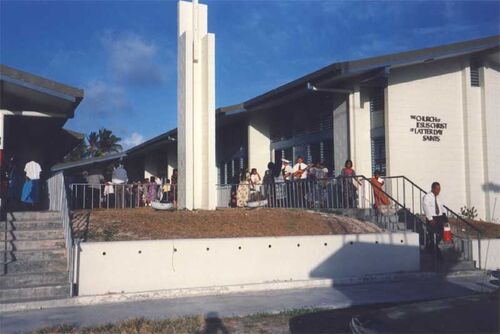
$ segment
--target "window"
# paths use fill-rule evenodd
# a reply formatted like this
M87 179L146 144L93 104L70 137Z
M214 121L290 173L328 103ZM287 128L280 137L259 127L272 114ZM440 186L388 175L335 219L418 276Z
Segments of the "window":
M385 137L378 137L376 138L372 138L371 144L372 156L372 174L375 170L379 170L383 176L386 175L386 162L385 141Z
M371 94L370 99L370 110L371 112L382 111L384 110L384 90L383 88L381 89L377 89L377 91Z
M478 87L480 86L479 81L479 64L476 62L471 62L470 69L470 83L472 87Z

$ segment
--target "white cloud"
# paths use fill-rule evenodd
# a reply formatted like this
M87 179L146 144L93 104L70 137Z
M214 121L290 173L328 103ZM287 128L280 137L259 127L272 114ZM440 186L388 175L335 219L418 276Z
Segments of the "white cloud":
M123 88L112 84L97 80L89 83L85 88L85 97L82 104L83 108L97 114L111 114L119 112L121 113L126 112L131 110L131 105Z
M109 64L115 79L123 83L139 85L152 85L159 84L165 81L166 77L167 68L161 60L174 60L172 51L166 51L161 54L157 45L152 41L148 41L134 33L130 33L114 34L110 32L106 32L101 39L103 45L109 56Z
M144 136L139 133L135 132L134 131L131 135L122 140L122 144L124 149L128 149L128 148L136 146L144 142Z

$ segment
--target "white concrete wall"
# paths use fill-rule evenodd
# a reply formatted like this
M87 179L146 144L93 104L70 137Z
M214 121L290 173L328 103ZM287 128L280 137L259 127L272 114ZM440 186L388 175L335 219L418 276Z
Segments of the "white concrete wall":
M217 172L215 162L215 35L207 33L207 6L179 0L178 5L178 152L179 174L179 208L194 209L215 209L216 203L216 192Z
M405 175L425 189L430 191L430 186L433 181L440 181L442 188L442 196L446 204L451 208L457 210L466 203L464 133L464 125L462 90L462 65L460 61L455 59L394 69L390 71L387 98L387 120L389 135L386 139L389 159L387 167L389 175ZM437 117L447 124L447 128L441 137L439 142L427 141L422 141L422 135L417 135L410 131L416 124L416 120L410 118L411 115Z
M486 161L484 167L484 171L485 177L482 186L486 187L486 219L500 223L500 69L498 63L499 52L491 56L496 59L496 67L493 61L485 62L482 73L482 79L483 125L484 131L483 135L484 149Z
M160 160L156 157L152 155L148 155L145 159L144 164L144 178L148 179L152 176L157 176L160 174L159 167Z
M358 175L363 175L367 177L371 177L371 128L369 103L362 100L360 88L356 87L353 93L350 94L349 99L349 107L350 143L351 159L353 162L353 167Z
M207 239L195 239L86 243L81 244L78 266L78 283L80 295L94 295L110 293L133 292L186 288L223 286L276 282L348 278L380 273L406 272L419 270L419 258L418 235L414 233L374 234L283 237Z
M333 111L333 126L334 168L336 175L338 175L343 167L345 162L349 157L349 121L348 102L346 101L337 106Z
M481 239L481 268L488 270L496 270L500 269L500 239ZM473 239L473 260L476 261L476 267L479 262L478 241Z
M465 204L469 207L475 207L484 219L486 215L485 200L485 193L483 189L484 177L484 157L482 138L484 130L483 131L482 117L477 117L482 114L481 91L481 87L472 87L470 83L470 66L468 61L463 63L463 68L461 72L463 123L464 125L464 137L465 189L466 193ZM459 210L459 207L454 208Z
M393 69L390 73L386 101L386 135L388 175L405 175L428 191L431 184L435 180L441 183L443 199L450 208L457 212L464 205L477 208L480 219L492 220L495 199L500 204L500 153L500 93L500 73L495 66L489 66L487 61L480 71L480 87L472 87L470 83L470 73L469 58L454 58L454 59ZM437 117L448 126L440 137L440 141L423 141L421 136L409 131L416 126L416 120L409 118L413 115ZM500 217L500 208L495 216Z
M270 146L271 142L270 137L270 122L267 115L264 113L253 113L250 118L248 128L248 167L250 171L252 168L256 168L262 178L267 169L267 165L271 160L271 155Z

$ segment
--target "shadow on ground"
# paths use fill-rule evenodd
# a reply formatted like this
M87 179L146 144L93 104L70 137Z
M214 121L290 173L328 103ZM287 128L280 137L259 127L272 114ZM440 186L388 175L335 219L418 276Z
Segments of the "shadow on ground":
M415 303L407 303L394 306L382 305L363 306L346 309L317 312L292 318L289 322L290 333L432 333L499 333L500 329L499 321L500 305L499 290L493 293Z

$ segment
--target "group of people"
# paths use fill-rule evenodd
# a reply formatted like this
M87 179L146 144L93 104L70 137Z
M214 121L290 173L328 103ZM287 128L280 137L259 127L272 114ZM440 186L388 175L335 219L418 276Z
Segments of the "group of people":
M128 173L121 162L115 165L110 180L106 181L101 171L95 170L90 172L85 171L82 173L85 183L83 189L77 185L73 190L73 197L77 198L74 205L76 207L90 208L109 207L121 208L132 207L151 206L154 201L171 202L176 208L177 200L177 182L178 174L177 169L174 169L170 179L163 180L158 176L151 176L143 180L129 183ZM85 198L85 200L79 200L79 198Z
M6 207L9 209L15 209L19 208L24 209L32 209L40 207L41 197L41 191L42 183L40 182L42 169L39 163L33 160L29 161L24 164L24 170L18 163L15 157L10 157L7 162L7 168L2 172L1 179L1 190L2 198L6 198Z
M254 167L249 174L245 169L238 173L238 179L234 181L231 193L231 207L246 207L249 201L267 199L267 206L276 207L326 207L328 201L333 202L333 197L337 206L354 209L357 205L357 192L361 182L356 178L356 174L351 160L347 160L338 177L334 193L328 187L330 172L325 162L320 162L305 164L303 156L298 156L293 166L288 159L282 159L280 163L269 162L263 178ZM383 191L376 191L375 196L378 206L388 205L388 200L383 193ZM380 172L376 171L374 178L382 188L383 182L380 178Z

